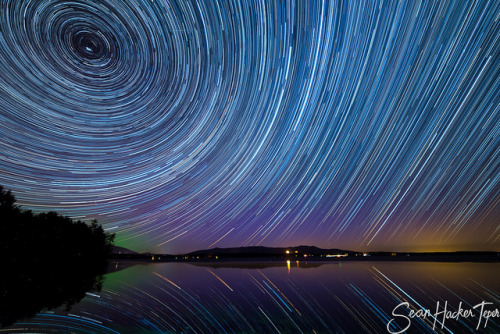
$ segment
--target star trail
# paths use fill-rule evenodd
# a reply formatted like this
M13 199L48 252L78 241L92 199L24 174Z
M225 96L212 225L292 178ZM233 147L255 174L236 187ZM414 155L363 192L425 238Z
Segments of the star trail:
M343 263L293 263L291 270L287 270L285 263L260 263L263 268L223 267L210 268L211 264L170 263L139 265L107 275L103 291L89 294L68 312L62 308L38 313L35 318L22 321L0 332L14 333L29 332L58 333L65 332L88 333L330 333L394 333L403 332L426 333L497 333L500 328L498 316L492 316L486 325L485 318L480 320L479 311L473 309L475 316L444 320L442 315L437 315L436 304L440 303L439 311L443 310L443 299L447 301L448 312L458 312L458 308L470 310L482 300L490 302L487 309L495 310L499 302L497 286L499 263L472 263L388 262L361 262L347 261ZM409 322L402 317L404 306L396 310L397 317L393 315L394 308L405 301L414 312L424 309L430 309L428 317L411 319L409 330L403 331Z
M446 1L426 2L212 1L123 0L118 1L0 0L0 184L14 192L21 206L37 211L54 210L76 219L97 219L108 231L117 233L117 244L139 251L184 252L202 248L256 245L285 246L301 244L362 250L497 250L500 246L500 88L500 3L496 1L454 2Z

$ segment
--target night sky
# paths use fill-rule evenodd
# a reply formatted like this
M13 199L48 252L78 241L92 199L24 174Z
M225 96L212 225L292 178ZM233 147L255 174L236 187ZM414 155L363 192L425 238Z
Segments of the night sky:
M203 1L137 0L53 1L0 0L0 184L13 191L22 207L38 211L54 210L79 220L97 219L108 231L117 233L117 244L138 251L175 253L215 247L312 245L360 250L395 250L399 251L500 250L500 1L378 1L321 2L311 1Z

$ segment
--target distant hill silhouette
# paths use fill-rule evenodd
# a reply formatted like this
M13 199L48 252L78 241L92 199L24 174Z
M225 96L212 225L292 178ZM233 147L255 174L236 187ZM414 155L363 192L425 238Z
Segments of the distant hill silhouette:
M111 254L139 254L139 253L126 248L113 245L111 248Z
M346 254L353 255L357 252L339 249L322 249L314 246L310 246L300 245L302 246L286 247L275 247L253 246L229 248L216 248L196 251L186 254L188 256L223 256L246 257L257 257L280 256L288 255L291 256L298 255L305 256L318 256L328 254Z
M248 246L244 247L220 248L216 248L194 251L189 253L173 255L169 254L139 253L132 251L122 247L115 247L113 252L112 257L116 259L123 259L160 262L207 261L274 261L291 260L326 261L343 259L341 261L423 261L446 262L459 262L463 261L476 262L500 262L500 253L492 251L474 251L440 252L361 252L336 248L324 249L314 246L300 245L302 246L282 247Z

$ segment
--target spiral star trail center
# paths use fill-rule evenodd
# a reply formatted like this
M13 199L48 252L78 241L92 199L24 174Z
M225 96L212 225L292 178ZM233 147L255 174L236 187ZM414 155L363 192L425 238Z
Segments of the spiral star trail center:
M500 215L499 158L500 3L496 2L386 3L291 1L283 2L155 1L50 1L0 0L0 183L15 193L20 204L36 211L54 210L78 219L96 219L117 234L117 244L139 251L180 252L209 247L256 245L284 246L303 244L364 250L414 250L497 249L500 245L498 219Z

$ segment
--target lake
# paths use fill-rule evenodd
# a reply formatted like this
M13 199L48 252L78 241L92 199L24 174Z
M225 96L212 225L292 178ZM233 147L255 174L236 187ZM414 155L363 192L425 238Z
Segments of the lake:
M31 332L52 333L178 333L384 333L405 331L409 333L500 333L500 263L378 262L367 261L315 262L288 262L216 263L142 263L130 266L125 262L114 263L114 272L106 274L101 292L87 293L87 296L67 312L63 307L39 313L32 319L19 321L11 327L0 332L27 333Z

